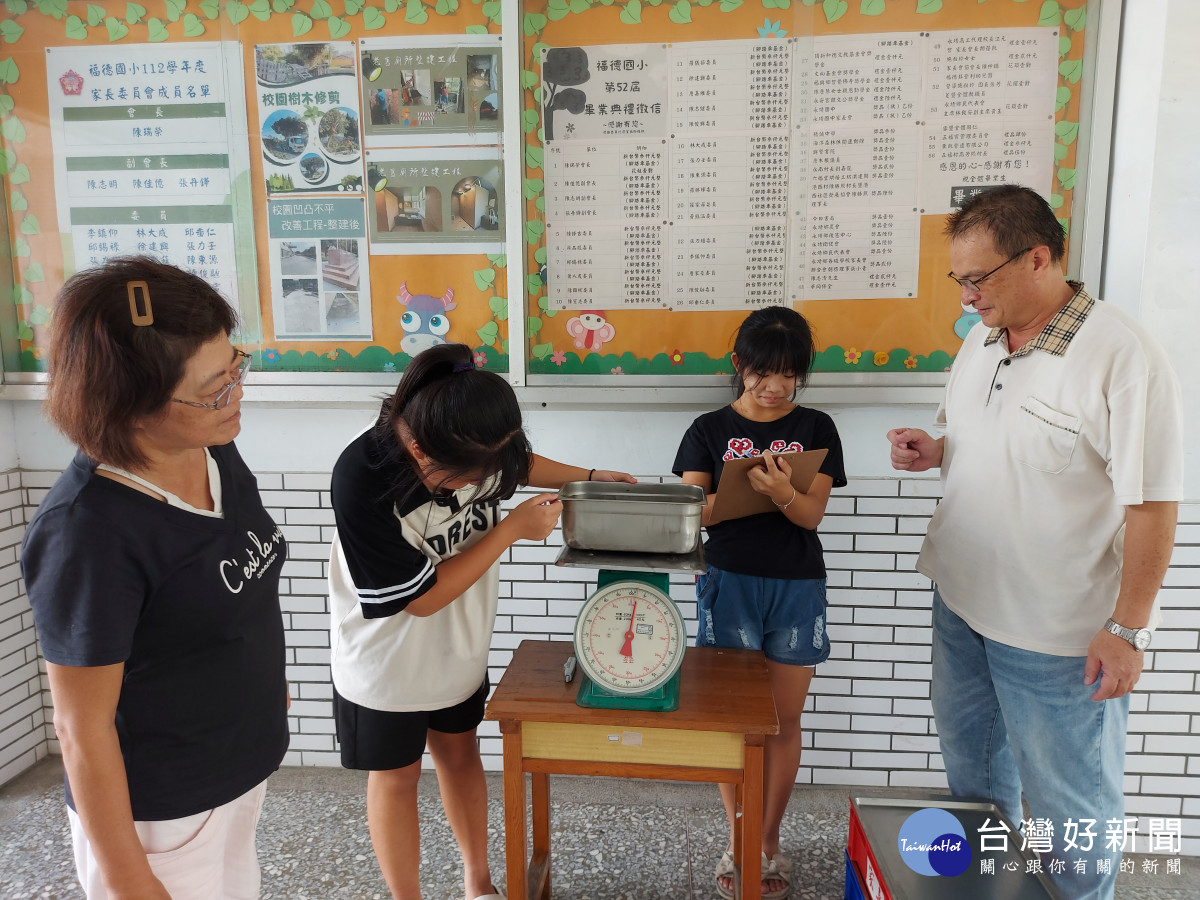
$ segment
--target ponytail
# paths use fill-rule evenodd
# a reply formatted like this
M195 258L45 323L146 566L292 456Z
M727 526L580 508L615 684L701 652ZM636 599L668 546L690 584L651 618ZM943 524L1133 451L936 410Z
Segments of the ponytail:
M393 395L384 401L377 425L381 445L415 468L401 438L407 433L448 480L464 477L492 479L492 483L475 498L478 502L511 496L521 484L527 484L532 451L522 426L521 413L513 390L500 375L475 368L470 348L462 344L440 344L417 355L407 367Z

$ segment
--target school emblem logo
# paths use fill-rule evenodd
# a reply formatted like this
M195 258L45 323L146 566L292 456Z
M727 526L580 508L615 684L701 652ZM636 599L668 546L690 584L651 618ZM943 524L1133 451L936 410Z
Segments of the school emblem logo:
M77 96L82 93L83 83L83 78L73 70L68 70L64 75L60 77L59 82L64 95L71 96Z

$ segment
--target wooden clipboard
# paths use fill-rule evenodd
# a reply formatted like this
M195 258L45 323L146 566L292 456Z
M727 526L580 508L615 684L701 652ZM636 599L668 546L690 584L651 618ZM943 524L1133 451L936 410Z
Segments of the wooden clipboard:
M768 496L759 493L751 486L748 475L750 468L765 466L761 457L751 457L725 461L713 504L709 525L756 514L774 511L778 509ZM797 492L806 494L828 451L824 448L810 451L779 454L771 454L777 459L786 460L791 468L790 482Z

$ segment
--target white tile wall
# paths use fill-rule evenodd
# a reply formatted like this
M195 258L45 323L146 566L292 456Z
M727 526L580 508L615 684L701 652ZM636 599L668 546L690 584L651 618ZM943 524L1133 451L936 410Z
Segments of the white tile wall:
M39 656L31 614L20 576L18 554L26 522L34 507L27 503L20 470L0 473L0 785L31 766L49 752L47 741L49 710L48 696L44 698Z
M929 700L931 587L912 567L939 491L936 479L856 479L835 494L821 529L829 573L831 659L819 667L806 708L801 783L945 788L945 780ZM1200 856L1200 604L1200 502L1181 506L1177 545L1162 594L1164 622L1146 659L1146 670L1132 703L1126 782L1130 813L1183 819L1183 852ZM286 764L339 765L331 714L326 570L333 522L327 473L270 473L257 476L266 503L290 543L281 588L292 696L292 741ZM0 490L0 783L44 753L50 708L25 710L40 689L28 610L16 579L15 550L23 524L56 476L53 472L8 473L8 491ZM556 532L542 545L522 544L509 550L502 562L499 611L489 664L493 685L500 679L515 647L525 638L570 640L575 614L594 582L595 570L557 568L552 564L562 540ZM696 611L691 577L672 575L671 590L694 636ZM485 768L501 769L501 741L496 723L486 722L479 728ZM19 485L24 485L25 510L21 510Z

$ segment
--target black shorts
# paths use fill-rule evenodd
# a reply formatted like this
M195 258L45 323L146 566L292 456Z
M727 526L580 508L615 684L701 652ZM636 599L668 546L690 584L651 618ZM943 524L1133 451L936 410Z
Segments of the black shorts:
M482 721L490 685L486 673L483 683L472 696L454 706L431 711L387 712L361 706L343 698L334 689L333 700L336 730L343 767L356 770L383 771L405 767L420 760L425 749L427 731L431 729L442 733L455 734L473 731Z

